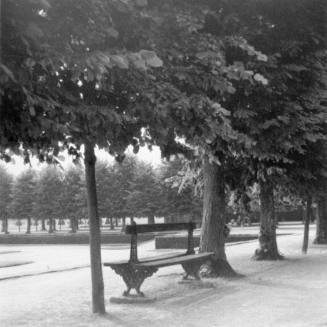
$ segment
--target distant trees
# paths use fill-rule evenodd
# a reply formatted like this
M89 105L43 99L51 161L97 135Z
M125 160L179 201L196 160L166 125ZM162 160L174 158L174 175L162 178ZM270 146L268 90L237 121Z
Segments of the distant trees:
M62 186L61 177L57 167L53 166L50 166L43 168L40 174L37 185L36 194L36 199L34 209L35 214L40 220L48 219L49 225L48 233L53 233L56 229L55 219L57 218L61 210L60 196L62 193Z
M194 186L190 183L185 184L181 187L183 177L183 173L182 173L184 166L183 162L178 158L169 162L160 169L159 173L161 176L160 180L163 188L161 196L161 211L167 222L187 221L192 220L197 222L201 221L202 213L202 194L197 194L196 196Z
M3 165L0 165L0 214L0 218L2 221L2 226L1 231L5 233L8 233L8 223L9 211L10 207L9 206L11 202L11 192L13 179L12 177L7 171Z
M114 162L99 161L96 166L96 172L99 208L99 217L108 219L110 226L114 229L114 220L121 220L124 225L126 218L147 217L150 224L154 222L154 217L165 217L165 220L173 222L195 220L199 221L202 209L201 198L194 195L194 191L191 185L183 188L182 192L179 192L176 182L179 177L179 171L184 166L180 160L174 160L155 168L150 164L138 160L132 156L128 156L122 163ZM78 220L87 216L86 209L86 195L84 186L83 167L76 165L64 170L52 165L44 166L39 170L28 169L19 174L15 179L1 166L0 171L0 206L1 218L9 217L19 220L20 227L22 218L27 220L27 232L31 232L31 218L36 223L41 221L41 230L45 230L48 225L48 232L52 233L57 229L56 220L60 226L64 220L69 219L72 233L78 229ZM6 220L3 220L3 233L6 229Z
M69 219L70 221L71 232L75 233L78 228L78 219L86 216L86 198L84 186L84 180L82 168L79 166L71 166L65 171L61 173L61 192L58 200L60 204L60 207L57 213L57 218L62 219Z
M111 165L104 162L99 162L96 167L96 171L99 205L99 211L100 217L113 218L118 218L123 220L123 225L126 218L143 217L147 217L149 223L154 223L155 216L165 217L169 221L186 221L201 216L201 199L195 197L191 186L178 193L178 188L172 186L174 183L172 178L176 177L179 171L182 167L182 163L178 160L170 162L155 169L149 164L136 160L133 156L129 156L121 163L116 162Z
M31 169L27 169L18 176L13 185L12 194L12 201L10 204L10 208L11 216L18 219L18 225L20 230L21 220L26 219L27 221L27 228L26 233L31 233L31 221L35 213L34 208L36 197L36 189L35 187L36 183L35 176L35 172Z
M159 216L161 211L162 191L162 187L160 183L159 179L151 165L146 163L138 162L136 166L133 178L129 182L127 193L127 195L125 199L127 207L127 212L131 212L133 216L138 217L148 217L148 223L155 223L155 216Z

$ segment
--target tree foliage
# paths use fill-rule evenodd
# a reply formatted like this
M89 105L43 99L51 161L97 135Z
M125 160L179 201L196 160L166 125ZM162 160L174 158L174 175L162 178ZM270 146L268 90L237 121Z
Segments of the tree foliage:
M12 200L10 206L10 213L11 217L15 217L17 219L29 219L34 217L34 209L33 211L36 195L36 190L35 186L36 184L35 177L36 179L35 173L32 169L28 169L23 172L15 179L12 190Z
M9 209L12 198L12 193L13 179L11 175L6 169L4 165L0 165L0 214L0 218L2 219L9 216Z

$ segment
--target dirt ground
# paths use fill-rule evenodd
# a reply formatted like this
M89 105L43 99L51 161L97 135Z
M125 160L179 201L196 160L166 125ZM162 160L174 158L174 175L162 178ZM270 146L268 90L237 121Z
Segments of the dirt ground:
M288 327L303 326L311 327L327 326L327 246L310 245L308 254L304 256L300 253L302 237L300 228L289 229L292 235L285 235L278 237L279 250L285 255L285 260L276 262L256 262L251 259L258 242L253 241L227 246L227 255L232 266L245 277L231 280L221 279L204 279L200 282L180 283L183 272L182 267L176 266L160 269L158 273L145 281L143 289L147 297L154 300L148 303L120 304L110 303L110 296L119 297L124 289L124 282L109 268L104 268L105 293L107 314L103 316L91 315L90 290L90 273L88 265L88 246L0 246L0 261L10 256L13 260L33 260L33 264L4 268L0 269L0 326L60 327L65 326L116 326L157 327L182 326L189 327L196 326L231 327L276 326ZM104 261L128 256L128 247L118 247L104 246L102 252ZM143 243L141 249L142 255L152 255L163 250L154 250L154 242ZM20 275L25 277L15 278Z

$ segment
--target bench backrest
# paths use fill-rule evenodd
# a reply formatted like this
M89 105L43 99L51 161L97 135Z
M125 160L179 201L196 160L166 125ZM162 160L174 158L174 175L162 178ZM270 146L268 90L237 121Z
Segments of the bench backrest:
M132 224L125 227L125 234L131 234L130 260L133 264L138 262L137 247L137 234L153 232L168 231L188 230L188 243L187 254L191 254L195 253L194 249L193 232L196 226L196 224L192 222L184 223L179 223L157 224L141 224L137 225L134 221Z
M127 225L125 228L125 233L128 234L137 234L153 232L170 231L187 230L191 229L195 229L196 225L194 222L182 223L170 223L164 224L166 223L156 224L139 224L139 225L134 222L132 225Z

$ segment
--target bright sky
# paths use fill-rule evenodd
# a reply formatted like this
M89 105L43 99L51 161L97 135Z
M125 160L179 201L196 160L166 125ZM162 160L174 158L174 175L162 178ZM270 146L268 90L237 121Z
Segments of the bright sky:
M162 162L161 159L160 149L157 147L153 147L153 150L151 151L146 147L141 147L136 157L144 161L152 164L155 166L159 165ZM22 158L15 156L12 162L7 164L3 162L2 163L12 175L17 175L25 169L29 168L29 165L25 165ZM111 162L115 159L105 151L96 149L96 155L98 159L106 160ZM64 155L59 158L65 157L65 161L62 163L64 167L69 165L72 163L71 159L68 155ZM37 168L42 166L37 161L32 159L31 163L33 168ZM129 155L134 155L131 147L129 147L126 153Z

